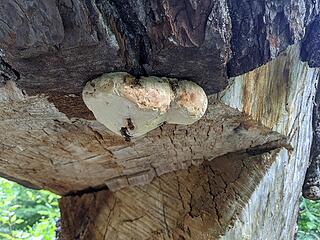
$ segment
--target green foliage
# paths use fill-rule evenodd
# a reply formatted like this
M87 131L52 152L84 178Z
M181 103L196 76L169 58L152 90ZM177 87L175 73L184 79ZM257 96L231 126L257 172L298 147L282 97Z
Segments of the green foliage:
M0 239L7 240L7 239L14 240L26 239L39 240L50 240L55 239L55 229L56 222L60 215L58 207L58 196L55 195L47 191L42 190L38 191L25 188L15 183L0 178Z
M320 201L314 201L302 198L300 205L300 209L298 221L298 234L297 239L300 240L320 240Z

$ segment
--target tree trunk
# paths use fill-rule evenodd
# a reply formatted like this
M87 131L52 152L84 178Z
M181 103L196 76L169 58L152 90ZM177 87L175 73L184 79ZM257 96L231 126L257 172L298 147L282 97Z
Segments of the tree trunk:
M29 187L50 190L63 196L61 202L61 239L174 239L178 240L189 239L258 239L293 239L300 193L308 163L312 134L311 123L313 102L319 70L311 67L320 67L320 39L313 30L318 20L319 1L254 1L241 2L234 0L216 1L86 0L30 0L4 0L0 5L0 136L0 175ZM190 126L164 125L142 137L127 142L98 123L82 101L81 93L85 83L104 72L125 71L137 76L155 75L190 80L199 84L209 96L209 106L204 118Z
M320 85L318 85L317 93L316 94L314 103L312 124L313 130L313 138L310 156L310 164L307 171L303 187L303 197L313 200L320 200ZM314 22L309 27L305 41L305 47L302 52L302 57L309 61L313 67L319 67L319 52L318 46L319 41L314 39L319 39L320 35L320 16L318 16Z
M319 76L319 71L308 67L297 59L299 47L294 47L274 61L247 74L234 78L231 86L218 97L224 102L249 114L255 119L267 126L287 136L292 149L278 147L274 150L262 148L257 151L248 151L241 153L229 153L197 166L192 166L185 170L169 173L157 178L149 185L128 188L112 193L107 190L94 193L64 197L59 201L62 212L62 232L66 239L233 239L293 239L295 228L300 191L308 163L308 153L310 149L311 138L312 99L315 93L315 84Z

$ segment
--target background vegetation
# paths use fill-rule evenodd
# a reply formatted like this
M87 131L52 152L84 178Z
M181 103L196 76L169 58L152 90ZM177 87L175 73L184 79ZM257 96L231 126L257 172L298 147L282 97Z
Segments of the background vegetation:
M58 197L50 192L41 190L42 191L31 190L23 187L15 183L0 178L0 240L18 240L22 239L33 240L51 240L55 239L56 222L59 218Z
M306 199L302 198L300 205L300 211L298 221L298 232L297 239L300 240L320 240L320 201L313 201Z
M46 191L38 191L25 188L15 183L0 178L0 240L21 240L25 239L30 240L55 240L55 235L56 223L60 216L58 206L58 196ZM303 198L300 205L300 213L298 221L298 229L297 240L320 240L320 202L311 201Z

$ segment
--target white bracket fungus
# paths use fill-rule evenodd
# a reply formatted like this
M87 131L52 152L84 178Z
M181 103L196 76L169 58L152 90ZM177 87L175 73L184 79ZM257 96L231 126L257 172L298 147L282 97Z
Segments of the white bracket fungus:
M88 108L92 111L97 120L103 124L110 130L115 133L124 137L127 141L132 137L139 137L156 128L165 122L175 124L181 124L188 125L193 123L200 119L204 114L208 103L206 95L202 88L196 84L189 81L155 77L145 77L137 78L125 72L114 72L105 74L98 78L87 83L83 91L83 99Z

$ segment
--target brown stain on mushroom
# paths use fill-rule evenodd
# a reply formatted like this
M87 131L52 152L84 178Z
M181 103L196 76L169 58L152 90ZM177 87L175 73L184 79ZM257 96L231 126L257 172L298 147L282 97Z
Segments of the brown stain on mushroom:
M179 96L177 100L177 102L178 106L187 108L190 112L190 113L195 114L200 111L201 106L199 97L196 96L194 92L192 92L184 90Z
M121 94L131 101L136 103L138 104L140 108L153 109L157 109L162 112L166 112L169 108L171 103L172 97L168 96L168 94L166 91L162 91L156 88L152 89L151 87L147 89L138 85L125 85Z
M200 88L196 87L192 83L184 81L177 85L175 93L176 97L175 101L176 103L179 107L187 109L190 114L196 116L199 114L203 114L206 110L207 106L207 98L205 95L204 91Z
M194 93L193 92L183 91L183 92L177 100L177 103L181 105L187 105L188 103L196 101L196 97Z

